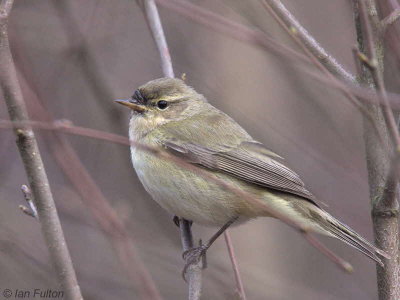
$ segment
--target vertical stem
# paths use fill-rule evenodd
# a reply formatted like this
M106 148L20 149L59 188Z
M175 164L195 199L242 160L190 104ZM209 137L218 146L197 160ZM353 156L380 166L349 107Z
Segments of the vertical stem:
M146 15L146 18L150 27L152 34L159 52L163 71L165 77L169 77L171 78L175 77L174 74L173 68L168 46L166 40L165 36L157 8L154 0L147 0L143 2Z
M394 160L391 168L391 153L392 145L388 128L390 126L393 143L398 145L398 133L392 129L391 111L389 106L383 108L377 104L364 104L374 117L382 143L377 142L378 138L375 131L371 129L371 124L364 119L364 137L372 211L372 218L376 245L391 255L391 259L384 260L385 267L377 266L378 291L380 300L396 300L400 298L399 275L399 266L398 262L399 256L399 227L397 193L397 167L398 159ZM373 28L379 21L374 3L369 1L367 10L364 0L353 0L355 23L359 50L364 53L368 51L371 64L377 64L370 72L365 65L361 69L360 80L362 84L372 86L378 89L379 96L385 102L385 92L383 84L383 42L376 28Z
M30 126L21 126L15 125L14 130L17 140L17 144L25 169L37 209L42 232L55 268L61 287L65 293L66 299L73 300L83 299L80 290L61 226L45 170L34 134ZM11 9L13 1L3 0L0 4L0 81L1 95L5 100L9 115L11 120L17 122L28 121L28 116L21 90L17 77L15 68L9 46L7 27L9 13Z
M196 300L200 299L201 294L202 280L202 263L200 259L199 264L193 264L188 267L186 276L188 279L189 289L189 293L188 300ZM179 222L181 237L182 247L184 251L186 251L194 247L193 238L191 230L191 223L183 218L179 218Z
M157 8L154 0L144 0L144 8L148 24L159 52L164 76L172 78L174 77L174 75L171 58L161 22ZM198 264L191 265L187 268L186 277L188 278L189 290L189 294L188 296L189 300L196 300L200 299L202 284L202 263L200 259ZM190 222L181 218L179 223L183 250L186 251L193 248L193 239Z

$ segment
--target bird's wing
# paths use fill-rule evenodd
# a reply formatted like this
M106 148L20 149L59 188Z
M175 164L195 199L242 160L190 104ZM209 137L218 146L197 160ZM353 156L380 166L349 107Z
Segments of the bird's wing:
M222 172L259 186L296 195L315 203L315 197L306 189L304 184L298 175L282 163L282 158L266 148L260 143L253 141L243 141L239 145L225 149L221 146L211 148L200 145L178 140L176 138L163 142L164 146L176 155L181 157L194 164L200 165L213 171Z

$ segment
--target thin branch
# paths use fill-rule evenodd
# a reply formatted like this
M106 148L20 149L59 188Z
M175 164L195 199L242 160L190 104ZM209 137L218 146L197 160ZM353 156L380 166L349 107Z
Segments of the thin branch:
M158 49L160 56L162 67L163 72L165 77L175 78L168 46L166 40L161 22L157 8L154 0L144 0L144 8L146 15L146 19L150 27L152 35Z
M227 247L229 255L233 269L237 288L237 292L241 300L247 300L246 296L238 265L235 255L229 231L229 229L226 229L224 233L225 240Z
M381 30L383 33L386 32L387 28L395 22L400 18L400 8L396 8L398 9L393 10L390 14L381 21Z
M27 175L37 209L43 235L46 243L62 289L65 291L66 299L73 300L77 300L82 299L82 297L70 256L66 243L49 184L47 176L33 131L29 126L19 126L15 125L14 130L17 140L17 144ZM8 18L13 2L9 0L3 0L0 5L0 67L2 71L0 73L0 82L1 94L5 100L10 117L12 121L20 122L28 120L28 116L21 90L18 82L15 68L9 46L7 27Z
M152 35L158 49L161 61L162 69L165 77L174 78L174 72L168 46L166 40L157 7L154 0L144 0L144 9L147 21L151 30ZM196 300L200 299L202 286L202 262L200 259L199 262L195 264L191 264L186 271L189 287L188 296L188 300ZM189 220L180 219L179 226L180 226L181 240L183 246L183 250L186 251L193 247L193 237Z
M332 55L328 54L326 50L318 43L298 21L285 7L280 0L264 0L263 2L268 4L273 10L283 21L288 27L292 29L302 42L309 51L333 74L348 81L355 82L355 77L350 72L346 71L342 65L338 63Z
M58 131L70 134L83 136L107 141L119 144L133 146L152 155L172 162L206 179L214 182L222 188L228 190L252 204L254 208L266 213L280 220L303 234L309 232L308 227L286 215L281 213L279 210L256 198L247 192L242 190L209 172L167 152L167 151L132 141L125 137L115 134L72 125L70 121L61 121L50 123L36 121L22 122L12 122L4 120L0 120L0 128L10 128L16 125L28 125L32 127L45 130ZM338 259L335 254L334 262L344 271L349 272L348 262L342 263L336 263L344 260ZM332 255L328 253L322 248L317 249L323 254L332 260ZM192 239L186 237L181 243L186 243Z
M333 252L328 248L317 240L317 239L306 232L303 232L303 235L306 240L314 247L336 264L342 268L348 273L352 273L353 272L353 268L351 264L339 257Z

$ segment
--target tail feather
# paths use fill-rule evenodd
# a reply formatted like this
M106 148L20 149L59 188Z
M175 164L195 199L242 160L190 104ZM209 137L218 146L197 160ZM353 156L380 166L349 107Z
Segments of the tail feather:
M381 256L389 259L390 257L387 253L378 248L362 237L348 226L342 223L328 214L326 220L330 226L327 226L326 230L335 237L344 242L355 248L364 254L378 263L383 267L384 265L380 257Z
M291 214L291 216L296 217L297 215L299 222L303 222L309 229L318 233L334 237L353 247L382 266L384 266L382 258L391 259L390 255L375 246L356 232L346 225L342 223L321 208L312 203L297 199L287 198L290 205L284 206L278 206L281 208L285 208L285 213Z

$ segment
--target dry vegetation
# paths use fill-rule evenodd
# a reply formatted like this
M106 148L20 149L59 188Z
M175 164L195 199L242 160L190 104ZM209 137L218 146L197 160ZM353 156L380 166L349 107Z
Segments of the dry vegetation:
M398 127L400 46L399 29L400 6L396 0L287 1L267 0L238 1L175 0L111 1L18 1L2 0L0 6L0 96L0 137L1 253L0 294L7 288L12 291L41 289L64 290L66 299L187 299L187 285L181 278L182 261L179 232L184 250L191 247L199 237L206 239L215 231L193 225L194 239L188 222L181 222L180 232L168 214L158 207L143 190L130 165L126 136L128 115L113 104L113 98L126 98L139 85L153 78L186 74L187 82L205 95L212 103L232 116L256 138L286 158L287 163L297 171L317 197L330 206L330 211L372 241L393 257L375 271L374 264L341 243L329 240L318 241L290 220L276 216L300 231L300 235L275 220L257 220L231 230L225 239L219 239L207 255L208 269L202 270L200 264L188 270L189 298L219 299L245 298L250 299L399 299L398 177L400 142ZM29 184L39 218L31 218L18 211L18 205L26 205L19 190L22 184ZM350 276L336 268L326 257L348 271L348 260L356 271ZM144 149L172 160L167 154ZM23 210L32 216L32 206ZM24 189L25 197L30 198L29 191Z

